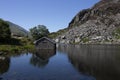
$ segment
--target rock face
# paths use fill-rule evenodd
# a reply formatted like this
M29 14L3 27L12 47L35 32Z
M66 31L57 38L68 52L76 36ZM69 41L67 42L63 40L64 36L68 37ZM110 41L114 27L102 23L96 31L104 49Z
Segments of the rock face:
M67 32L62 35L59 36L55 39L61 43L75 43L79 44L84 43L111 43L109 44L114 43L119 43L120 41L120 0L101 0L101 1L94 5L92 8L83 10L78 13L72 20L69 24Z

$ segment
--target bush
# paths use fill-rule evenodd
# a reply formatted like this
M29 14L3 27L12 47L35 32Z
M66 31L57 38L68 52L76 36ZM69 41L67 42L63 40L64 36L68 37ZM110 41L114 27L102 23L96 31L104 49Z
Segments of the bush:
M112 34L116 39L120 39L120 28L116 29L115 32L114 30Z

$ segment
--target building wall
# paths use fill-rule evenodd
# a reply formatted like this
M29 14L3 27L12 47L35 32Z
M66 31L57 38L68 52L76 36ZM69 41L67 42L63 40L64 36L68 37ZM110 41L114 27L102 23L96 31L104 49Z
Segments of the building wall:
M54 49L55 48L55 44L50 41L46 39L42 39L44 40L38 41L38 44L36 44L36 48L39 49Z

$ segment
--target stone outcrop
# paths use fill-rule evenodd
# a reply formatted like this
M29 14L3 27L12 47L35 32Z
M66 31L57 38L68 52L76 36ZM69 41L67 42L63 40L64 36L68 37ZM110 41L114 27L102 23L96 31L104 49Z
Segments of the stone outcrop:
M63 43L72 43L76 44L77 42L77 44L88 43L110 43L108 44L114 43L118 43L116 44L120 43L120 0L101 0L101 1L94 5L92 8L83 10L78 13L72 20L69 24L68 29L63 35L60 35L56 38L58 42Z

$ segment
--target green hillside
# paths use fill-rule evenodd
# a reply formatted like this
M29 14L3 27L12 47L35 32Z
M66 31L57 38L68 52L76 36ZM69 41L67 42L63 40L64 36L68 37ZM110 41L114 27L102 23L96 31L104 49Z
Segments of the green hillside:
M9 21L5 21L8 23L12 34L17 35L23 37L28 37L26 36L30 37L30 33L26 30L20 26L13 23Z

